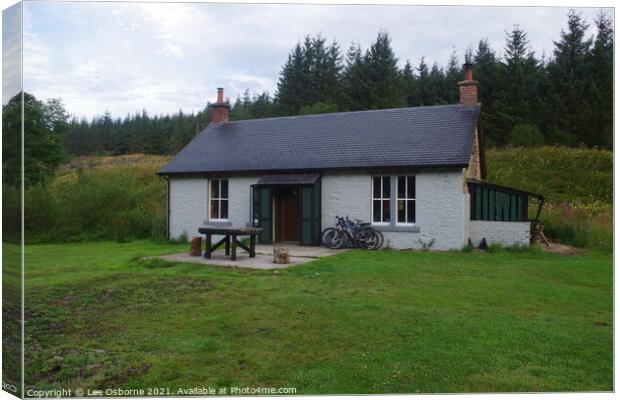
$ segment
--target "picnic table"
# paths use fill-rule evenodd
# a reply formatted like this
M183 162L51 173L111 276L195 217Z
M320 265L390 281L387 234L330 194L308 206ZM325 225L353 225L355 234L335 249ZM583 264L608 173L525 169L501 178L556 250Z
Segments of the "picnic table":
M204 254L204 258L211 258L212 253L223 244L225 245L225 253L232 261L236 261L236 253L237 247L239 247L248 253L250 257L255 257L256 253L255 252L256 236L262 232L262 228L242 227L244 228L224 227L202 227L197 230L206 236L206 250ZM239 236L250 236L250 242L249 247L238 240ZM212 245L212 235L224 235L224 238Z

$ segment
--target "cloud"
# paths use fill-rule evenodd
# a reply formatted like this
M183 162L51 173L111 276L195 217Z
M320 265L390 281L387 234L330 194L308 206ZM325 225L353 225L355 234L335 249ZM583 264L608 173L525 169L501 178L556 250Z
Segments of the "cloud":
M2 37L3 43L2 66L3 81L2 84L2 101L4 105L14 96L21 91L22 44L21 27L21 4L17 4L3 11L3 28Z
M388 31L401 66L407 59L416 64L423 55L427 61L445 65L454 47L461 56L468 46L475 47L481 38L488 38L491 46L502 55L505 32L517 22L529 34L531 48L540 56L544 50L548 55L566 22L567 9L562 8L365 6L282 4L160 3L111 3L25 2L24 71L26 89L41 98L61 97L71 113L90 116L108 111L117 117L146 109L152 114L198 111L215 98L216 88L224 85L228 97L233 99L247 89L254 93L275 92L279 72L291 48L307 34L317 34L339 43L344 53L353 40L367 49L380 29ZM584 17L591 21L599 9L583 9Z

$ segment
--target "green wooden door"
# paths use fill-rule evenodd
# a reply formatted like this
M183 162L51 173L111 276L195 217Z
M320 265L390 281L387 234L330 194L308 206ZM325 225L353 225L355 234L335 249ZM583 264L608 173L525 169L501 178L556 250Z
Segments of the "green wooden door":
M273 240L273 234L272 229L273 225L272 220L272 189L268 186L253 186L253 218L254 224L256 224L263 229L261 234L259 236L259 243L267 244L271 244Z
M313 185L301 187L301 236L300 244L305 245L320 245L321 219L321 191L320 180Z

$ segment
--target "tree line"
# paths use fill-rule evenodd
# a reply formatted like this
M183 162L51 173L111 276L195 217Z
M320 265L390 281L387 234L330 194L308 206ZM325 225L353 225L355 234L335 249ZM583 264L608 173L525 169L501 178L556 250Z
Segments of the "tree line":
M275 96L271 99L267 93L251 98L248 93L234 102L231 119L260 118L274 116L449 104L458 103L457 82L463 79L462 62L474 63L474 78L480 82L479 98L482 104L482 122L487 146L556 144L570 146L597 146L611 148L613 140L613 31L611 18L602 11L594 21L596 32L595 37L587 37L588 24L577 11L571 10L568 15L566 28L562 30L551 55L538 58L530 48L527 33L516 24L506 35L503 55L492 49L486 39L481 39L475 49L468 48L461 59L454 49L446 67L441 69L436 62L429 66L424 57L414 66L408 59L401 70L386 32L380 32L375 42L364 52L354 43L343 57L337 43L328 44L322 37L307 37L292 50L281 71Z
M64 138L65 150L72 155L109 154L116 155L134 153L165 154L174 154L180 150L209 123L209 110L207 108L197 113L185 113L181 110L176 114L150 116L146 110L123 118L114 118L107 112L90 120L73 118L69 122L69 129Z
M474 78L480 82L479 98L482 103L482 124L487 146L560 144L568 146L613 147L613 31L611 18L602 11L593 22L597 31L593 37L587 37L588 22L577 12L571 10L551 55L539 57L530 49L527 33L516 25L506 35L502 54L491 48L486 39L481 39L475 48L468 48L460 58L455 49L444 68L423 58L413 65L408 59L401 68L387 32L379 32L375 41L364 51L355 42L343 53L339 44L318 36L308 36L294 46L281 70L275 95L264 93L251 95L248 90L232 102L230 120L349 111L458 103L457 82L463 79L462 62L474 63ZM75 155L143 153L175 154L208 125L210 114L208 106L198 113L149 116L146 110L123 118L114 118L108 113L89 119L70 118L59 99L40 101L26 93L26 151L41 161L28 172L27 180L37 181L64 158ZM15 141L6 135L18 127L11 117L19 118L18 97L4 106L4 165L12 165L10 147Z

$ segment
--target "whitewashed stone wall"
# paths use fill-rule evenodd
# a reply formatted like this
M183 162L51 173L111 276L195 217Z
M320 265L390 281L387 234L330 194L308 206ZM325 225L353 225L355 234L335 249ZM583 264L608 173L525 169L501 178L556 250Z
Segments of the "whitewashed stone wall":
M228 178L229 182L229 222L234 226L239 227L243 227L250 222L251 189L251 186L258 182L258 177L234 177Z
M190 238L198 235L197 229L207 217L207 203L208 183L207 179L201 178L170 178L169 219L169 230L171 238L177 238L184 233Z
M208 214L208 202L209 180L205 178L184 178L170 177L170 236L175 239L185 232L189 237L198 236L198 228L209 223ZM250 208L251 186L257 182L258 177L234 177L229 179L229 219L225 222L217 222L234 226L245 226L250 220Z
M469 195L463 191L463 170L449 172L423 172L416 174L416 227L387 226L381 228L388 246L398 249L421 248L423 243L435 242L432 248L442 250L463 248L469 237L476 246L484 236L489 244L496 243L506 246L515 244L524 245L530 244L529 222L469 221ZM333 226L336 215L348 216L352 219L371 220L371 175L363 173L329 173L322 176L322 228ZM175 239L185 232L189 238L198 235L197 228L208 223L208 199L209 181L205 178L194 178L170 177L170 235ZM229 219L226 223L235 226L245 226L250 220L251 185L257 183L259 177L231 177L229 181ZM396 203L392 201L392 216L396 215Z
M530 244L530 222L516 222L494 221L469 221L470 231L470 238L474 246L478 246L482 238L486 238L487 244L498 244L504 246L510 246L517 245L526 246Z
M433 250L460 249L466 243L468 230L466 224L469 217L467 203L469 195L463 192L463 170L458 170L451 172L424 172L416 174L416 226L412 228L399 226L380 227L388 246L398 249L422 248L422 242L427 244L434 240ZM357 218L366 221L371 221L371 175L350 173L346 174L325 174L322 178L322 228L334 226L335 216L348 216L352 219ZM396 204L392 201L392 216L395 216Z

